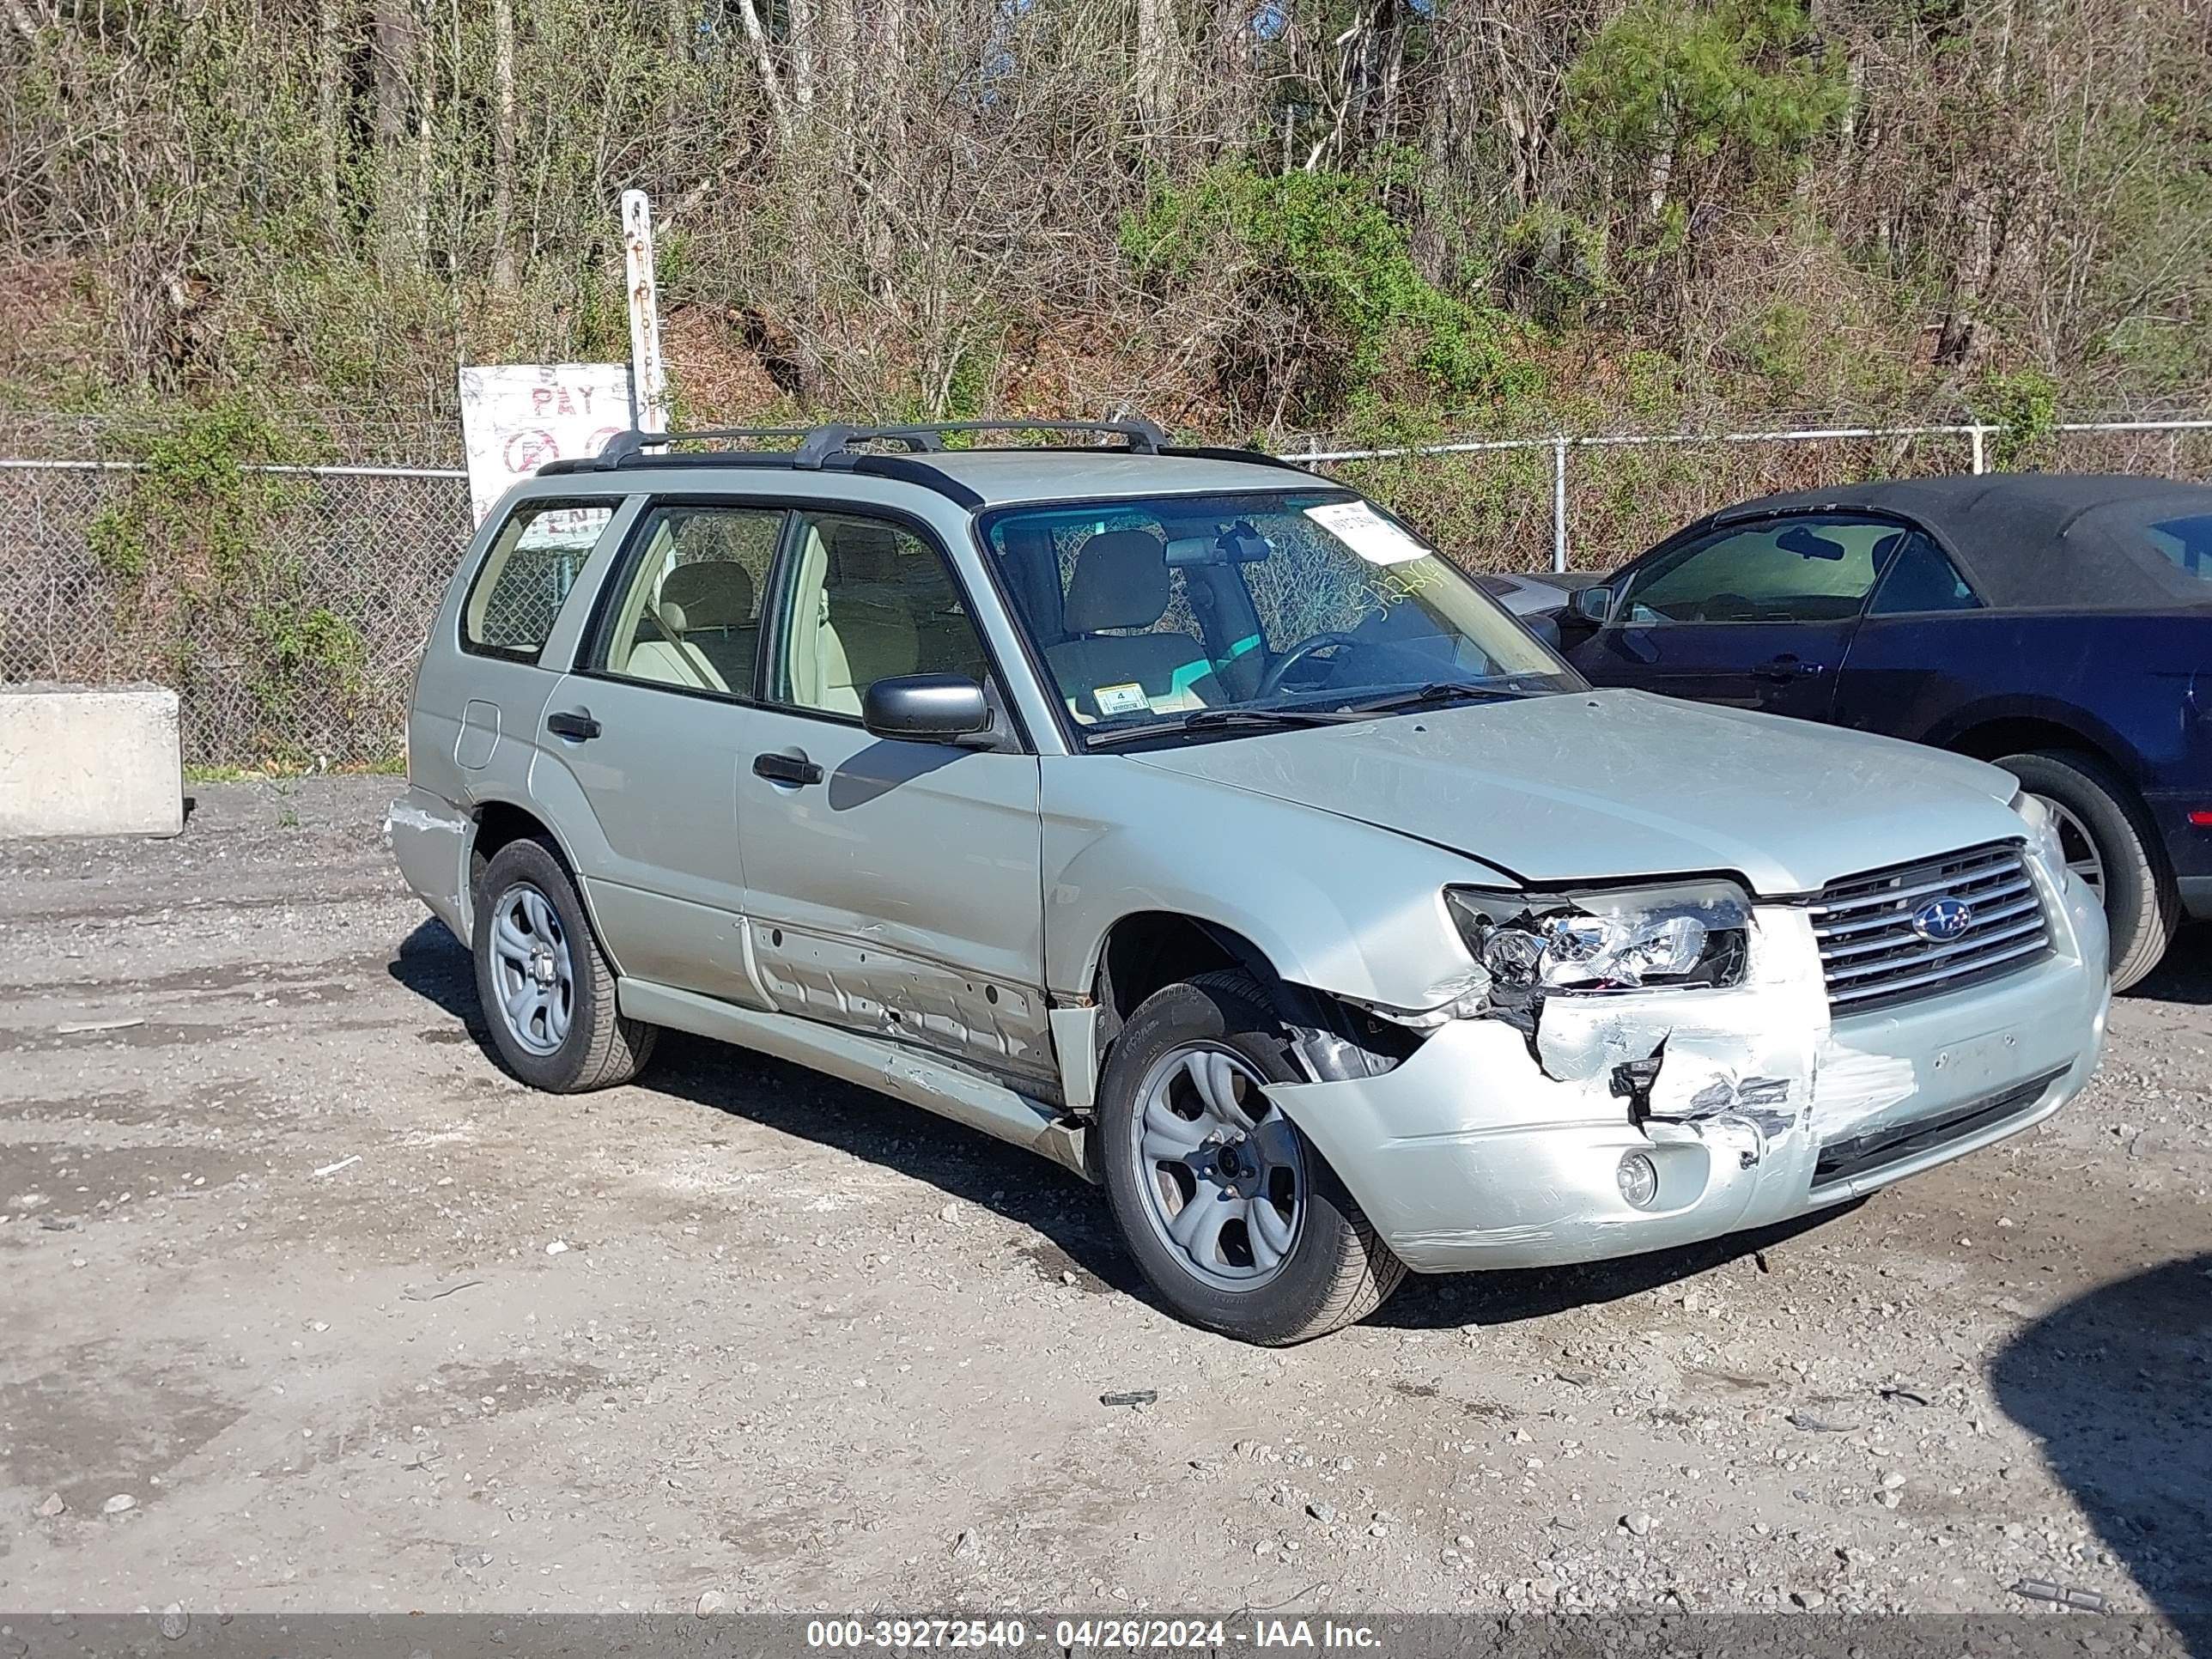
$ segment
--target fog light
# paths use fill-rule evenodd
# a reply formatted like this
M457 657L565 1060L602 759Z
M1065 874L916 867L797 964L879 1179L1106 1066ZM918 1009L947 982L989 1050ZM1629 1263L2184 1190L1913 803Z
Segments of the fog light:
M1638 1208L1650 1208L1657 1198L1658 1179L1656 1166L1651 1159L1644 1154L1632 1152L1623 1157L1617 1169L1617 1181L1621 1195L1632 1205Z

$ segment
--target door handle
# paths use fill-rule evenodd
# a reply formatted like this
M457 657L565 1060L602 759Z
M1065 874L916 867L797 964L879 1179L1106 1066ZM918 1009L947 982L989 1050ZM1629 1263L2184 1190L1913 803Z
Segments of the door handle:
M1786 683L1801 678L1816 678L1827 671L1823 664L1804 662L1796 656L1784 654L1771 659L1751 671L1756 678L1778 683Z
M769 752L757 755L751 764L756 775L773 782L793 786L805 786L821 783L824 775L822 767L808 759L804 754Z
M586 710L555 712L547 716L544 723L547 730L560 737L577 741L584 741L597 738L603 731L600 723Z

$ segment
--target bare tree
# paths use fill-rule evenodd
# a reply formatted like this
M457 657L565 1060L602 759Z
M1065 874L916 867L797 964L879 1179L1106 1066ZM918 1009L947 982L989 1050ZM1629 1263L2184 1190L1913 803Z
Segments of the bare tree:
M490 0L493 40L492 222L492 279L500 289L512 289L517 282L513 227L515 154L515 50L513 0Z
M390 272L419 264L424 248L420 236L419 155L416 142L417 61L421 33L411 0L373 0L371 47L375 101L374 131L375 218L380 264Z

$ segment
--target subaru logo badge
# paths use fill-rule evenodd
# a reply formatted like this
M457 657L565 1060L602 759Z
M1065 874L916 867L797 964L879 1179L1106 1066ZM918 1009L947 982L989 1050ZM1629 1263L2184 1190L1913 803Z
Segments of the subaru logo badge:
M1966 931L1972 921L1972 907L1958 898L1947 896L1936 898L1919 907L1909 918L1911 929L1922 939L1940 943L1956 939Z

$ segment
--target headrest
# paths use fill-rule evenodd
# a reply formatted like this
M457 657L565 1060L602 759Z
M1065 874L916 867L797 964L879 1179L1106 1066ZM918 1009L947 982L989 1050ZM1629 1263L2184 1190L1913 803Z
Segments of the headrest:
M833 528L831 546L833 580L840 583L889 583L897 580L899 560L896 532L887 526L849 521L838 523Z
M1091 634L1108 629L1150 628L1165 612L1170 595L1166 544L1158 536L1141 530L1099 532L1085 540L1077 553L1065 600L1064 624L1072 634Z
M653 619L660 629L674 637L678 643L690 625L684 606L675 602L665 600L653 607Z
M665 578L660 590L659 608L665 616L673 606L680 606L688 627L717 629L744 626L752 620L755 589L751 577L743 566L729 561L716 560L680 564Z

